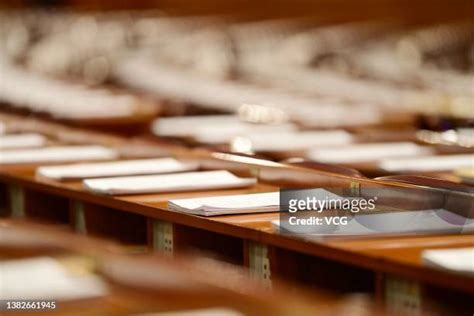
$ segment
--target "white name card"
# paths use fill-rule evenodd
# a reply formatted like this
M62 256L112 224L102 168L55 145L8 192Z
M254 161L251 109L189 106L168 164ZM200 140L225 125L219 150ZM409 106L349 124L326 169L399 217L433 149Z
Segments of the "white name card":
M422 252L422 258L425 263L429 265L450 270L455 272L467 274L474 275L474 246L469 248L446 249L432 250L426 250Z

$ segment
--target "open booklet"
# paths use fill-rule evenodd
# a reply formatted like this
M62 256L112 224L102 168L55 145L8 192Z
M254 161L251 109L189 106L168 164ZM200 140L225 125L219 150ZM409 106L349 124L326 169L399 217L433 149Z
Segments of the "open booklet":
M254 178L240 178L225 170L219 170L215 171L191 172L174 174L160 175L153 175L126 177L117 177L107 178L87 179L83 181L84 186L87 190L98 193L114 195L127 194L153 193L176 192L185 191L206 190L232 188L247 187L256 184L257 180Z
M455 272L464 274L469 275L474 277L474 246L469 248L441 249L426 250L422 252L422 258L423 262L427 265L445 269Z
M92 274L75 274L64 266L54 258L46 257L38 257L34 258L8 260L0 262L0 267L2 283L1 287L0 296L0 300L75 300L96 297L106 295L108 291L105 283L99 277Z
M238 195L208 197L170 200L168 203L168 209L179 212L181 212L204 216L226 215L233 214L258 213L279 211L280 207L280 201L279 192L270 192L268 193L261 193Z
M11 134L3 135L2 136L0 132L0 149L18 148L22 148L41 147L47 145L47 139L44 135L34 133L16 134Z
M108 162L88 163L82 163L66 165L52 166L42 166L36 169L36 176L57 180L68 180L107 177L120 176L171 173L197 170L199 166L198 162L188 161L180 161L173 158L158 158L156 159L148 159L128 160Z
M474 233L474 219L469 219L462 216L443 209L436 210L403 211L391 212L384 212L368 214L358 214L351 217L347 215L347 223L343 224L336 224L332 222L328 225L324 220L322 225L295 225L296 221L292 220L288 217L283 220L276 220L271 223L283 233L328 236L350 236L393 235L431 234L444 233ZM306 220L314 216L319 216L311 212L305 212L308 214L300 215L296 218Z
M38 163L68 162L73 161L110 160L118 157L117 151L106 147L95 145L88 145L86 146L62 146L46 147L31 149L22 149L2 150L0 157L0 164L15 164Z

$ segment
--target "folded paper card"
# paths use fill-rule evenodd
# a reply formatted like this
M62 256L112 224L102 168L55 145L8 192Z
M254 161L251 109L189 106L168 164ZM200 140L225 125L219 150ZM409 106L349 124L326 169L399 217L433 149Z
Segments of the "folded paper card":
M93 145L91 146L71 146L51 147L47 147L32 149L25 149L3 150L0 154L0 164L12 164L35 163L65 162L69 161L106 160L118 158L118 153L114 150L106 147Z
M2 282L0 294L0 300L75 300L102 296L108 293L105 283L97 276L90 274L80 274L76 275L71 272L55 259L48 257L36 257L38 258L8 260L0 263L1 278Z
M152 175L128 177L118 177L106 178L88 179L83 181L84 186L87 190L98 193L115 195L122 194L129 194L152 193L172 192L234 188L245 187L253 185L258 181L253 178L240 178L229 172L224 170L216 171L190 172L176 174L160 175Z
M31 133L27 133L23 134L16 134L0 135L0 149L26 148L36 147L40 147L45 146L47 142L47 138L41 134Z
M392 172L410 171L425 172L447 171L462 168L474 168L474 155L470 154L461 154L457 155L446 155L411 158L395 159L385 159L380 161L378 165L381 169Z
M180 161L173 158L160 158L156 159L148 159L130 160L107 162L85 163L55 166L42 166L38 168L36 172L37 176L58 180L67 180L105 177L138 175L168 173L180 172L196 170L198 167L198 163L189 161Z
M384 158L395 157L418 156L427 155L432 153L432 149L409 142L396 142L394 143L378 143L356 144L348 146L343 146L323 148L314 148L308 152L308 158L318 161L332 163L356 163L372 161L376 161Z
M171 200L167 203L170 210L198 215L207 216L234 214L255 213L272 212L279 211L280 205L279 196L279 192L272 192L268 193L262 193L226 196L220 196L197 198L181 199Z
M474 276L474 246L469 248L446 249L442 249L424 250L422 253L422 259L425 264L432 266L449 270L454 272L461 273L469 275Z

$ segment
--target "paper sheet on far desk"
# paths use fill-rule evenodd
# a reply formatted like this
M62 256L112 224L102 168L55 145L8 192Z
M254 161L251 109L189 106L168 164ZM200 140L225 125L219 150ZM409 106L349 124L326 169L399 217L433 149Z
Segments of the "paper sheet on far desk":
M25 149L3 150L0 153L0 164L11 164L34 163L45 163L58 162L75 161L98 160L106 160L118 158L118 153L114 150L106 147L93 145L91 146L69 146L47 147L31 149Z
M458 155L444 155L434 156L393 159L387 159L381 160L378 164L380 168L391 172L408 171L428 172L435 171L443 171L452 170L460 168L474 168L474 154L460 154Z
M73 275L65 268L53 258L47 257L38 257L36 258L9 260L0 262L0 274L1 278L0 287L0 299L7 300L75 300L102 296L108 293L105 283L98 277L93 275Z
M43 135L34 133L16 134L3 135L2 136L0 132L0 150L4 149L15 148L29 148L40 147L45 146L47 142L47 138Z
M343 146L311 149L308 153L308 158L318 161L333 163L356 163L380 160L384 158L393 157L421 156L431 154L432 150L429 149L411 142L397 142L395 143L376 143L356 144L347 146Z
M238 148L238 145L245 146L247 141L251 150L256 151L283 151L302 150L317 146L328 146L343 145L351 143L353 139L351 134L343 130L332 130L330 131L312 131L306 132L288 131L269 133L253 133L243 137L239 137L233 140L233 146Z
M85 163L65 165L55 166L42 166L36 169L37 176L58 180L79 179L120 176L168 173L181 172L195 170L198 168L198 163L189 161L179 161L173 158L159 158L157 159L143 159L93 163Z
M161 136L184 137L191 137L200 142L213 144L226 143L230 142L235 137L240 136L244 136L250 133L270 133L295 130L295 125L291 124L263 124L249 123L241 120L238 115L210 115L208 116L197 116L178 118L171 118L157 119L154 123L152 129L155 134Z
M422 252L422 259L424 263L428 265L446 269L456 272L470 275L474 277L474 246L469 248L445 249L440 249L426 250Z
M218 170L216 171L190 172L174 174L160 175L152 175L129 177L118 177L106 178L88 179L83 181L84 187L88 190L98 193L115 195L124 194L155 193L218 189L246 187L256 184L257 180L254 178L240 178L225 170Z
M197 198L169 200L168 204L168 208L175 211L205 216L209 216L233 214L272 212L279 211L280 205L279 192L271 192L269 193L262 193L238 195Z

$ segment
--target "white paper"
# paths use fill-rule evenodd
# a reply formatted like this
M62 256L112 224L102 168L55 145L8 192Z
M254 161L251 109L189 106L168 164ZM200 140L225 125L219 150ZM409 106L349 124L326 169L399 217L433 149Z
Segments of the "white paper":
M214 308L208 308L188 310L171 311L163 312L152 313L140 314L134 316L241 316L245 315L240 312L233 309L222 307L218 307Z
M47 141L46 137L40 134L32 133L27 133L23 134L16 134L0 135L0 150L4 149L23 148L41 147L46 145Z
M381 169L392 172L405 171L416 171L420 172L441 171L453 170L461 168L474 168L474 155L470 154L461 154L457 155L443 155L414 158L392 159L385 159L380 161L378 165Z
M257 151L283 151L302 150L317 146L328 146L343 145L351 143L353 139L350 133L343 130L333 130L329 131L319 131L299 132L293 131L269 133L257 133L244 136L233 140L233 147L248 147L248 150Z
M42 166L36 169L36 174L39 176L57 180L80 179L117 176L140 175L151 174L170 173L196 170L198 167L198 163L189 161L179 161L173 158L160 158L156 159L149 159L129 160L108 162L90 163L84 163L67 165L53 166Z
M321 162L334 163L356 163L374 161L390 157L395 157L418 156L431 154L432 150L426 147L420 146L414 143L408 142L398 142L394 143L377 143L357 144L346 146L337 147L317 148L311 149L308 153L308 158Z
M91 146L74 146L48 147L32 149L25 149L3 150L0 153L0 164L11 164L34 163L65 162L70 161L104 160L114 159L118 157L118 153L114 150L106 147L93 145Z
M153 122L152 129L155 135L162 136L169 136L180 137L193 135L196 128L200 128L208 126L214 126L219 125L230 126L237 123L240 123L241 121L238 115L204 115L200 116L189 116L179 117L161 118L157 119Z
M288 131L295 130L296 127L292 124L257 124L245 122L240 119L238 115L211 115L207 116L193 116L178 118L162 118L155 121L152 128L154 133L159 136L186 137L191 137L197 141L204 143L218 144L219 143L228 143L235 137L240 136L244 136L250 133L266 133Z
M0 273L1 277L0 290L0 299L5 300L74 300L103 296L108 292L105 284L101 279L96 276L90 275L72 275L59 263L55 259L47 257L36 257L38 258L11 260L0 262Z
M167 207L171 210L199 215L208 216L230 214L254 213L279 211L280 205L279 192L271 192L269 193L263 193L223 196L219 196L199 198L182 199L170 200Z
M225 170L214 171L192 172L166 175L152 175L129 177L116 177L108 178L88 179L83 181L84 187L88 190L99 193L106 194L126 194L149 193L174 192L184 191L205 190L245 187L253 185L258 181L254 178L240 178Z
M474 246L469 248L445 249L430 250L426 250L422 252L422 259L425 264L434 266L465 274L469 274L474 276Z

